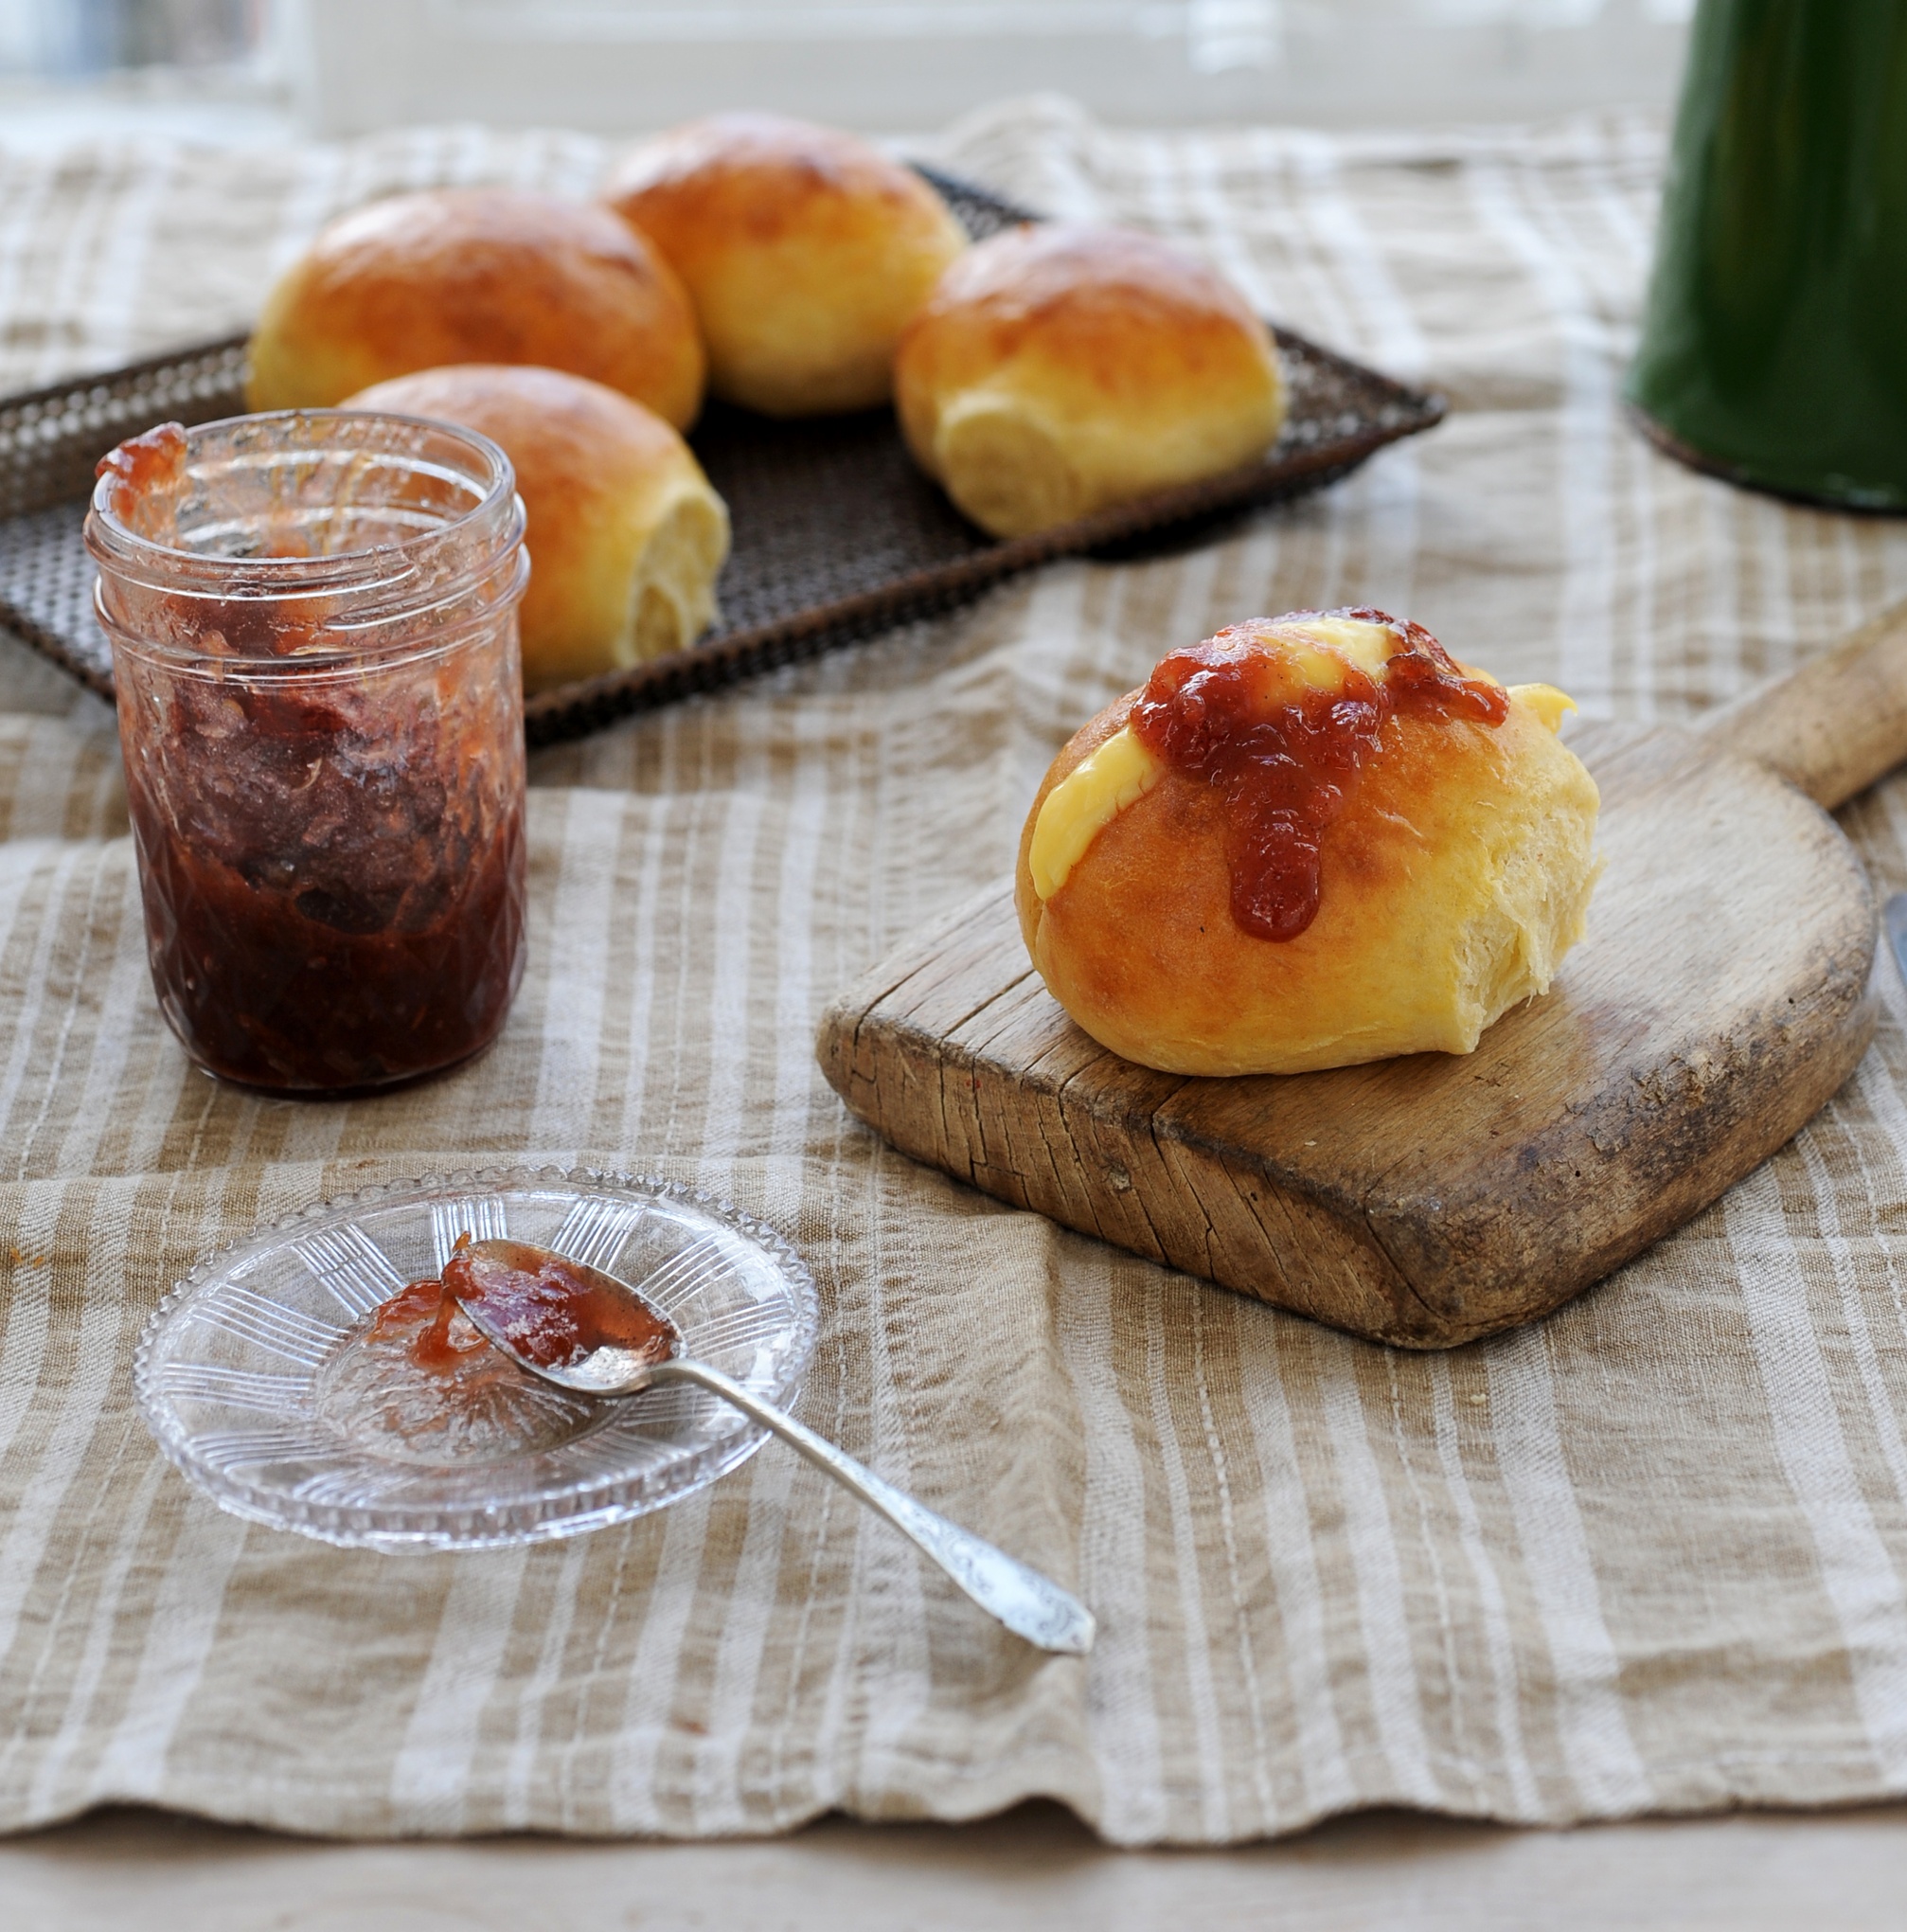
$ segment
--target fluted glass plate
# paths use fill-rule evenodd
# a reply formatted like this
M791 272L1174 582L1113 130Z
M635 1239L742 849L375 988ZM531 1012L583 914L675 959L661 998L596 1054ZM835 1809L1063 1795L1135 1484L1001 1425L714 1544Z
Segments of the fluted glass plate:
M220 1507L247 1519L338 1544L389 1550L498 1547L575 1535L643 1514L706 1486L758 1449L766 1434L737 1409L700 1390L677 1385L612 1403L551 1389L491 1351L454 1391L399 1350L369 1340L372 1312L406 1283L437 1275L459 1234L534 1242L640 1286L681 1328L686 1353L719 1368L779 1406L792 1402L813 1348L818 1313L812 1279L796 1254L770 1226L673 1182L577 1172L506 1170L406 1182L322 1204L206 1258L165 1299L150 1320L134 1362L136 1399L166 1457Z

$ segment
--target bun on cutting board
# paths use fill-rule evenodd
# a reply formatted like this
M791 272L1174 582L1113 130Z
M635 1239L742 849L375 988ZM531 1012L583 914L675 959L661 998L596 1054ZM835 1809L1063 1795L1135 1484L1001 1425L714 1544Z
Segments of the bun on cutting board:
M657 252L603 207L512 189L437 189L377 201L330 224L271 290L250 347L249 408L330 407L375 383L427 367L472 363L533 365L561 369L600 382L646 405L679 430L691 424L701 406L706 364L687 294Z
M978 243L951 267L902 339L896 364L896 401L904 435L917 459L971 520L1001 538L1032 533L1132 498L1242 466L1260 458L1275 439L1285 417L1285 389L1272 333L1239 291L1214 269L1156 238L1126 229L1058 224L1026 224Z
M888 400L896 341L945 269L966 245L965 232L936 192L918 174L852 135L768 114L727 114L686 124L638 147L613 174L606 192L610 206L660 250L686 284L708 348L711 388L722 398L771 415L793 417L873 407Z
M1569 700L1549 686L1504 687L1453 662L1421 628L1360 609L1243 623L1161 661L1147 685L1099 712L1060 752L1035 798L1021 843L1015 901L1028 951L1050 991L1078 1025L1111 1050L1146 1066L1185 1075L1294 1073L1428 1050L1462 1053L1507 1009L1547 989L1560 958L1581 935L1594 878L1597 788L1556 733Z
M520 614L525 687L529 692L641 662L692 644L715 616L715 583L730 545L728 512L679 433L652 412L601 384L545 367L465 365L425 370L374 385L348 399L348 407L433 418L475 430L498 443L511 459L526 511L531 575Z

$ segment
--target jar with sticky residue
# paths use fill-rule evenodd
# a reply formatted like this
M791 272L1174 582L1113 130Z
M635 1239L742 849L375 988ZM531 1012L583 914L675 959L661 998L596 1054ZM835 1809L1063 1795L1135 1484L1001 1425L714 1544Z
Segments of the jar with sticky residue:
M308 1094L368 1091L445 1068L483 1048L500 1030L523 973L525 939L525 762L516 611L528 575L522 511L508 457L484 437L419 420L334 412L297 412L150 431L102 460L85 531L99 572L96 610L113 648L120 733L153 981L163 1013L196 1062L216 1075L259 1088Z

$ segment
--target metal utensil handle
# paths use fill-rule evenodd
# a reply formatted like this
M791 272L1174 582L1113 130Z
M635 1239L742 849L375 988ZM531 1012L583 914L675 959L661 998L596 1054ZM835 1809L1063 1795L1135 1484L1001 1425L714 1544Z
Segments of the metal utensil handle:
M686 1381L727 1400L833 1477L906 1535L984 1609L1015 1634L1047 1652L1083 1655L1093 1644L1096 1621L1086 1606L1043 1575L943 1517L877 1476L837 1447L721 1372L697 1361L676 1358L651 1370L651 1386L669 1381Z

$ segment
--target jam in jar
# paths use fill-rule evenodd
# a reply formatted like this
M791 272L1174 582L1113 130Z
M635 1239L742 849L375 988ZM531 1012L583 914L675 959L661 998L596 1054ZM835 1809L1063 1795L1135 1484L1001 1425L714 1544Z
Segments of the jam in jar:
M369 1090L448 1067L488 1045L501 1028L523 972L525 929L525 765L516 609L527 576L521 510L508 458L487 439L449 426L378 415L310 411L154 430L103 459L86 528L98 567L97 612L113 646L120 734L153 980L162 1011L194 1060L216 1075L294 1094Z

